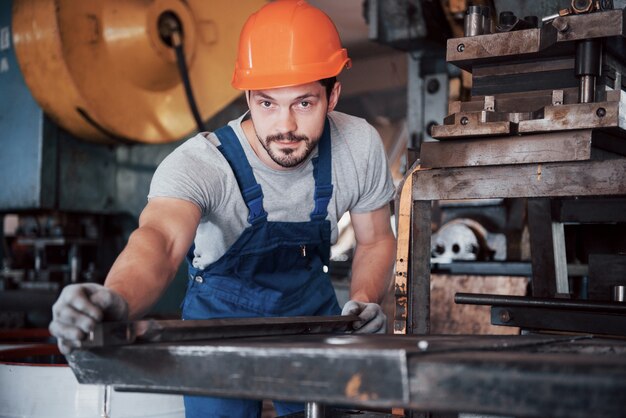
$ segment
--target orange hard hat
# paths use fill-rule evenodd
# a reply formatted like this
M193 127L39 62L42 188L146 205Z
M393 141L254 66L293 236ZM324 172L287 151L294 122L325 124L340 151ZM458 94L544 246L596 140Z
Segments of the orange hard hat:
M277 0L266 5L249 17L241 32L239 43L239 49L232 82L232 86L241 90L255 90L277 88L303 84L339 75L343 68L349 68L351 63L346 49L342 48L339 36L335 25L325 13L302 0Z

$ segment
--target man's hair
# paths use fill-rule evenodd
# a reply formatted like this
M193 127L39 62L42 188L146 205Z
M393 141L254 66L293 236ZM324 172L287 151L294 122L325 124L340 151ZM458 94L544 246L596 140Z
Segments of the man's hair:
M325 88L326 92L326 96L329 101L330 97L333 88L337 80L336 76L333 77L327 78L319 80L319 81Z

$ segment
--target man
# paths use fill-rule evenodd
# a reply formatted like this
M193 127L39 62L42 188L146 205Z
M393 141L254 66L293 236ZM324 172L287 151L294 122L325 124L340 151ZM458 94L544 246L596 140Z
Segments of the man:
M351 63L332 22L324 13L301 0L280 0L269 3L249 18L242 31L232 86L245 91L249 112L215 132L198 134L172 152L155 171L147 204L140 217L138 227L110 271L104 285L83 284L66 287L53 308L54 318L49 330L58 338L61 352L70 353L99 321L138 318L147 311L168 285L186 254L190 264L190 279L183 307L183 319L242 317L358 314L360 319L353 324L356 333L385 332L386 318L379 305L388 285L394 257L395 238L391 230L388 204L395 192L378 132L363 120L334 111L342 87L335 77ZM350 210L357 243L353 264L350 300L341 311L326 271L331 243L337 240L337 219ZM259 401L186 396L185 401L187 417L257 417L260 413ZM275 402L279 416L303 409L301 404Z

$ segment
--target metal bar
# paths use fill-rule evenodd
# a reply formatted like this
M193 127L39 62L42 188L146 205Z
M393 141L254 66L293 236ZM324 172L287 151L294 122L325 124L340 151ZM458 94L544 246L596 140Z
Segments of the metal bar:
M562 17L568 28L566 31L559 31L551 24L544 24L541 29L532 29L468 37L452 38L447 41L446 55L447 61L466 70L471 69L472 65L500 62L509 62L512 56L538 57L541 52L559 43L587 39L617 36L624 36L625 32L624 17L624 10L612 10L605 12Z
M626 178L626 159L613 159L615 160L509 165L486 167L451 168L421 170L414 173L413 186L413 199L418 200L442 200L482 198L545 197L607 195L626 195L626 182L620 180Z
M593 311L583 312L569 309L565 310L553 309L547 309L542 307L492 306L491 311L491 324L496 325L502 325L537 330L551 330L622 336L626 336L626 315L621 314L601 313Z
M67 358L80 383L112 384L116 389L259 399L266 399L348 405L367 408L399 407L419 411L450 411L509 415L513 409L516 415L531 417L554 417L623 416L623 395L626 391L626 340L553 336L488 336L307 335L287 337L246 338L195 343L165 344L142 344L75 351Z
M574 310L592 312L619 313L622 314L626 313L626 305L622 303L576 300L549 298L531 298L519 296L462 293L455 293L455 303L460 304L485 305L497 305L501 307L530 307L540 309L549 309Z
M475 274L489 276L512 276L527 277L532 276L532 265L528 262L502 262L494 261L490 262L470 261L466 262L460 261L455 261L450 263L441 263L433 264L432 269L433 273L474 275ZM589 270L587 265L577 264L568 264L567 271L569 276L585 276L589 274Z
M414 201L412 206L411 249L410 275L407 280L408 284L409 307L407 333L412 334L430 334L430 262L431 254L430 250L431 232L431 201Z
M605 416L624 416L623 392L626 388L626 375L620 365L612 364L607 357L594 364L583 365L587 361L571 353L521 352L502 352L485 353L453 353L428 357L411 357L409 367L412 375L411 398L417 405L429 406L431 411L458 411L503 416L569 418L583 418Z
M497 61L505 62L513 56L528 54L535 54L556 43L557 39L557 30L551 25L545 25L540 29L535 29L502 33L448 39L446 51L446 61L468 71L477 61L481 63Z
M613 199L605 198L588 199L560 199L555 202L556 204L553 217L557 221L565 223L601 223L626 222L626 199L622 198Z
M556 295L570 295L567 267L566 248L564 230L564 224L559 222L551 222L552 235L553 252L556 286Z
M130 344L140 342L191 341L195 340L274 335L325 333L347 330L352 322L359 320L357 315L343 316L282 317L212 319L204 320L153 320L110 322L99 323L83 344L84 347L93 347Z
M610 102L607 101L603 102L571 104L566 104L554 106L544 106L542 118L523 120L518 123L518 133L529 133L548 132L566 130L604 128L616 128L623 127L624 110L619 101Z
M522 139L518 137L511 137L487 139L479 139L432 142L422 143L421 166L425 168L435 168L516 164L523 164L545 162L590 160L591 156L592 130L581 130L572 132L561 132L526 136Z
M528 213L528 223L532 264L532 295L535 297L553 297L556 293L557 273L555 255L554 240L551 215L551 203L549 199L545 198L539 199L528 199L527 203Z
M406 350L417 351L417 342L404 336L354 335L312 335L242 338L196 342L143 344L83 349L74 352L67 358L80 383L110 383L118 389L134 391L163 392L256 399L276 399L291 401L381 407L408 404L406 359L404 354Z

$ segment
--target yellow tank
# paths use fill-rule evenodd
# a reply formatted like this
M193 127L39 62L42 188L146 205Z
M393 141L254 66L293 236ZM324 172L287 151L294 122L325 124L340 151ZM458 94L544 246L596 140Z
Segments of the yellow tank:
M234 99L240 93L230 85L236 55L239 32L248 15L263 5L264 0L236 0L236 6L229 0L15 0L13 6L13 42L22 74L35 99L46 113L60 125L77 137L100 142L120 140L147 143L164 143L180 139L196 129L176 63L175 51L162 40L158 30L159 17L166 12L174 13L182 25L185 55L191 84L202 119L207 120Z

